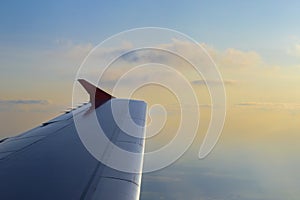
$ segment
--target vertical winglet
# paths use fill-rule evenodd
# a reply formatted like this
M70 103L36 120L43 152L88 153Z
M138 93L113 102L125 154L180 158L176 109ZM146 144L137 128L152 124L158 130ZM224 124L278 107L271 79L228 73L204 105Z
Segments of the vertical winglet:
M89 94L90 96L90 101L93 107L96 108L97 108L103 104L107 101L113 98L116 98L111 95L100 89L94 85L83 79L78 79L79 82L85 89Z

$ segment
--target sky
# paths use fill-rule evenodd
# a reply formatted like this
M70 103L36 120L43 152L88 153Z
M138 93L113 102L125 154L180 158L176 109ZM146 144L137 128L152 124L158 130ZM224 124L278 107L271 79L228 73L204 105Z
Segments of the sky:
M227 114L224 128L217 146L207 158L198 161L197 154L208 124L211 111L209 107L204 107L199 130L195 141L187 153L175 163L165 169L143 175L143 181L141 199L238 199L242 200L251 199L299 199L300 161L298 153L300 146L300 27L300 1L257 1L239 1L235 0L221 1L189 1L184 3L180 1L116 1L112 2L102 1L30 1L2 1L0 8L0 116L1 138L15 135L38 125L60 114L72 105L72 89L77 70L85 57L96 45L113 35L129 29L143 27L161 27L177 30L193 38L206 49L217 65L225 82L227 101ZM172 136L171 132L178 122L178 111L170 117L169 125L164 131L165 136L148 141L148 150L164 144ZM194 81L193 86L204 105L209 105L209 93L200 80ZM156 101L167 101L173 97L164 96L156 99L152 94L151 101L154 105ZM180 49L193 50L188 46L178 46L171 44ZM151 94L159 88L145 88ZM141 92L137 97L144 96Z

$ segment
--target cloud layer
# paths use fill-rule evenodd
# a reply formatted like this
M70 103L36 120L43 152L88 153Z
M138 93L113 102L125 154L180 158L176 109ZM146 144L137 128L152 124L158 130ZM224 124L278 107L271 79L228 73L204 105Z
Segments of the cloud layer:
M236 105L236 106L243 107L250 107L260 109L275 109L292 110L300 110L300 104L296 103L285 103L267 102L242 102L237 104Z
M20 99L16 100L1 100L0 98L0 104L9 105L48 105L49 103L49 101L45 100L24 100Z

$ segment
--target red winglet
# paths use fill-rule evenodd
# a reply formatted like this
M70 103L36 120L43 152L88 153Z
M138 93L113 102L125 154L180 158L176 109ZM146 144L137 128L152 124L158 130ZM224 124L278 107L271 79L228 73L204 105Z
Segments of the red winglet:
M113 98L116 98L111 95L100 89L94 85L83 79L78 79L78 80L80 83L85 89L89 94L90 96L90 102L91 102L93 107L96 108L97 108L103 104L107 101Z

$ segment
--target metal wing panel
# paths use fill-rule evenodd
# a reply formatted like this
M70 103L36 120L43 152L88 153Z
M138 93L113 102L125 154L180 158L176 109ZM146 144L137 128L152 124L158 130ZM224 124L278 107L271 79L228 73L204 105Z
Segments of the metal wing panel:
M0 191L1 199L86 199L113 199L120 200L139 199L141 173L126 173L109 168L94 158L86 149L83 145L78 136L73 119L69 115L57 118L51 121L46 126L42 126L22 134L20 138L16 137L8 139L0 143ZM144 143L142 139L130 136L121 130L117 130L117 137L113 137L113 143L124 149L141 152L140 159L130 165L141 167L143 159ZM104 123L107 131L104 133L108 136L112 134L111 130L118 129L117 124L108 116L112 116L111 101L115 103L117 110L123 108L124 102L129 100L112 99L95 110L98 116L99 123ZM130 100L130 112L118 111L121 117L130 117L142 126L145 122L145 116L146 104L143 102ZM87 116L91 105L84 106L78 110L73 111L73 114ZM138 129L134 131L143 131L140 133L132 133L139 135L144 135L144 129ZM23 142L21 146L15 145L18 140ZM6 150L10 150L14 154L9 154Z
M102 156L107 159L115 159L111 157L115 145L127 151L138 153L140 154L140 158L132 163L127 164L140 171L137 173L127 173L116 170L104 165L100 165L97 170L96 175L91 182L89 188L86 193L86 199L117 199L130 200L139 198L142 172L141 173L143 159L144 147L144 130L146 110L146 106L145 102L132 100L120 99L112 99L112 100L104 104L100 107L96 109L96 113L99 123L106 135L110 140L111 144L107 144L107 149L110 149ZM140 128L130 129L127 125L127 121L129 118L136 123L137 127L142 127ZM129 162L125 157L121 162ZM122 127L116 125L122 121ZM129 128L128 130L122 130L125 129ZM128 136L128 131L130 132Z
M0 189L1 199L79 199L83 190L91 177L97 164L96 160L92 158L82 145L78 137L75 133L75 128L72 124L62 129L56 134L54 134L40 141L21 151L17 152L0 162Z

